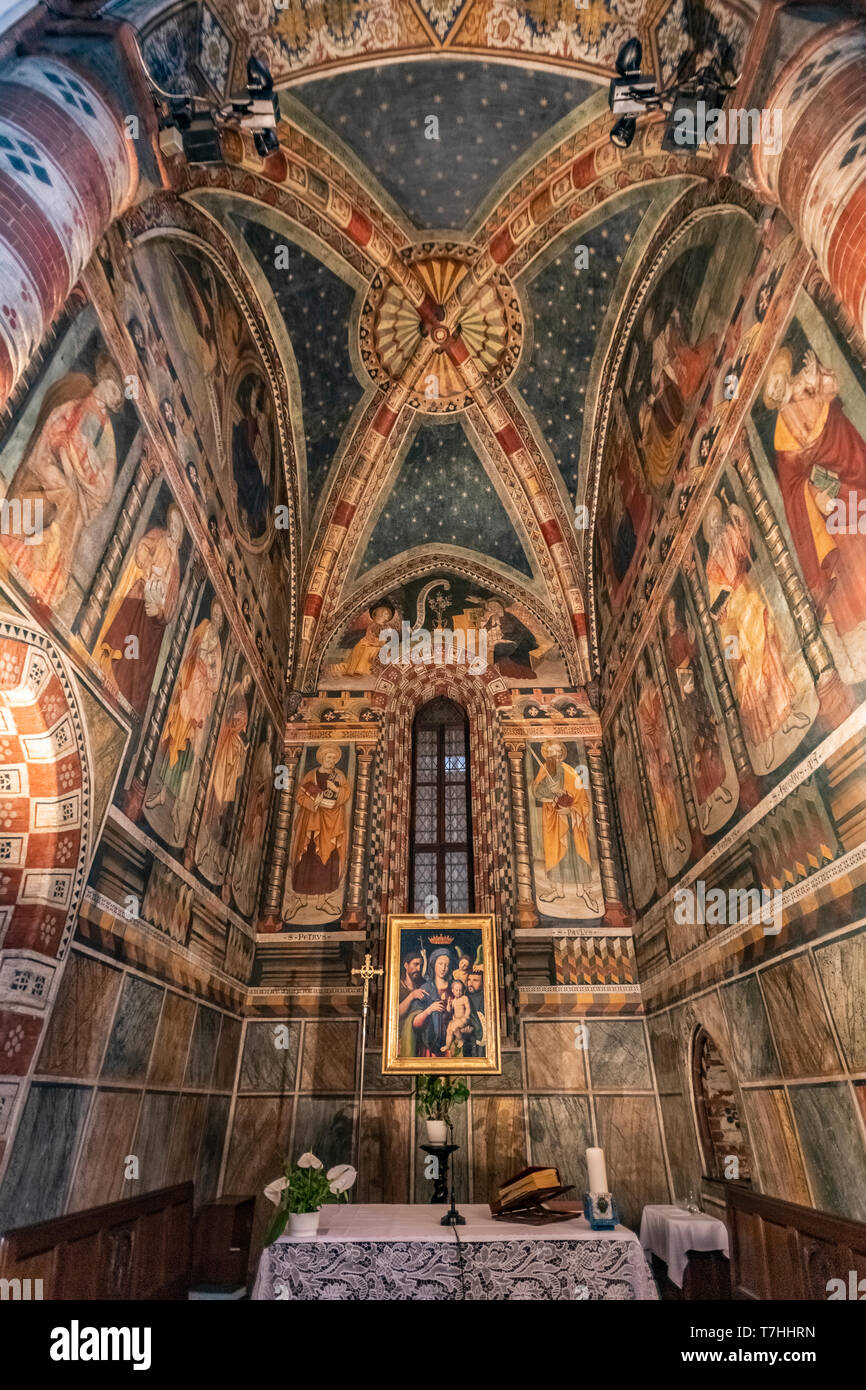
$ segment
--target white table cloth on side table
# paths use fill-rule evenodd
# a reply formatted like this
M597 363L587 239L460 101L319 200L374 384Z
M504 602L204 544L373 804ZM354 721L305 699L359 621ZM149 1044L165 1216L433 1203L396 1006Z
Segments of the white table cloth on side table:
M640 1231L640 1242L644 1249L654 1254L666 1263L669 1277L676 1286L681 1287L688 1260L688 1251L719 1251L729 1257L728 1229L721 1220L700 1212L689 1212L672 1205L648 1205L643 1210Z
M459 1229L459 1247L454 1228L440 1225L445 1207L431 1204L329 1205L321 1210L318 1237L312 1242L283 1237L263 1251L252 1296L257 1299L475 1300L639 1300L659 1298L646 1257L634 1232L620 1225L613 1231L592 1231L583 1216L539 1227L493 1220L487 1205L459 1204L467 1223Z

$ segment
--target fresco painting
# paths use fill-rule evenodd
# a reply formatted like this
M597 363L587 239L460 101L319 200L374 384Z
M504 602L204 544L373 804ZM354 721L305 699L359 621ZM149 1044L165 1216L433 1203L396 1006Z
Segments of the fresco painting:
M295 793L289 864L283 908L283 922L286 927L335 925L342 910L351 833L354 769L354 747L335 743L327 743L305 750Z
M601 917L603 910L602 894L595 839L594 820L585 750L580 742L551 739L540 743L526 743L525 776L529 794L531 836L536 906L543 917L580 920Z

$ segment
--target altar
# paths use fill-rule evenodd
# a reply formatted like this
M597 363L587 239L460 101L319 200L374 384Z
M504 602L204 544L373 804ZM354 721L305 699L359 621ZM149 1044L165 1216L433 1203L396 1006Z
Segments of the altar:
M460 1205L466 1224L457 1228L441 1226L442 1205L334 1205L322 1209L317 1239L308 1242L284 1236L263 1251L251 1298L261 1300L570 1300L654 1300L659 1296L638 1235L621 1225L610 1231L592 1231L583 1215L549 1225L534 1226L494 1220L486 1204Z

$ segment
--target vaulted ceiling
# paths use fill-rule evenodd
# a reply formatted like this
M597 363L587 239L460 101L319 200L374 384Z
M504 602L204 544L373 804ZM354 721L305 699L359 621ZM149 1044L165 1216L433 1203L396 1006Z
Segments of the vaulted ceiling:
M609 145L606 82L619 43L639 29L660 73L677 61L689 9L686 4L590 3L423 0L357 5L291 2L271 26L256 31L257 0L204 8L195 22L183 6L157 21L155 6L127 3L113 9L144 24L144 52L154 75L170 85L174 70L192 71L220 94L241 82L241 62L251 50L266 58L283 89L279 151L263 162L245 137L224 150L228 169L196 180L188 193L232 239L265 306L289 381L300 499L304 597L298 683L314 679L334 623L379 575L404 582L439 559L491 573L542 611L576 683L589 679L585 578L592 551L574 524L575 507L593 486L590 435L604 369L631 283L676 203L707 176L706 162L662 152L657 128L647 127L629 152ZM721 25L741 48L752 16L750 5L701 5L702 24Z

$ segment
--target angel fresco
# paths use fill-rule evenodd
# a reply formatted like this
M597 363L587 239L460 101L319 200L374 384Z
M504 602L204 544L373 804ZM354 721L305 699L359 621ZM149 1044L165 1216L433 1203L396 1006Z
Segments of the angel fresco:
M773 443L773 461L788 523L800 564L841 673L852 683L866 680L866 535L856 526L831 522L840 512L847 521L850 496L854 499L853 515L857 517L857 501L866 495L866 441L845 414L840 398L838 376L821 362L812 348L805 351L802 368L795 373L791 350L782 347L770 362L763 393L764 406L777 412Z
M234 806L243 772L248 743L246 732L249 723L252 677L247 670L235 680L228 693L214 755L210 783L204 805L195 851L195 864L211 884L221 884L226 869L228 856L228 840Z
M118 368L106 354L98 355L93 378L82 372L68 373L46 391L37 419L7 493L7 501L18 500L42 512L41 539L3 535L0 544L35 592L47 605L55 606L65 592L84 528L101 514L110 501L117 472L116 442L111 416L122 411L124 400L122 381Z
M221 631L223 616L221 604L215 598L209 616L201 621L192 633L175 685L162 733L144 807L148 821L167 842L176 846L183 846L197 787L199 770L215 701L220 684L223 662Z
M106 674L107 686L126 700L140 717L145 712L165 632L176 613L180 587L180 548L184 533L180 510L174 503L168 507L165 526L152 527L139 540L110 602L94 649L97 660ZM135 638L135 647L130 651L129 638Z
M764 774L777 764L782 739L792 732L805 729L810 723L809 714L796 706L798 691L789 674L775 618L758 579L753 575L750 523L744 509L730 502L723 488L721 497L711 496L703 520L703 534L707 547L705 569L709 590L711 616L719 626L720 644L725 655L747 740L758 760L756 770Z
M399 627L399 614L391 603L381 603L373 606L361 618L360 627L355 629L355 639L345 661L329 664L325 669L325 674L330 677L365 677L372 676L374 681L380 670L379 654L385 643L387 634L393 627Z

